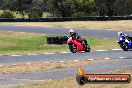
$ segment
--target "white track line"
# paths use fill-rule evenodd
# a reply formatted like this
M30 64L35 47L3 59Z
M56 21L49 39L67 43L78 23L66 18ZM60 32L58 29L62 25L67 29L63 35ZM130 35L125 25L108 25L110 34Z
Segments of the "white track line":
M65 53L63 54L67 53L71 53L69 52L59 52L61 53Z
M124 57L118 57L121 59L126 58Z
M21 55L10 55L13 56L23 56Z
M12 66L16 66L16 64L12 64Z
M65 61L60 61L62 63Z
M101 52L106 51L110 51L108 50L97 50L95 51ZM71 53L72 52L59 52L63 54ZM58 54L56 53L43 53L48 55L49 54ZM110 49L115 51L118 50L123 50L121 49ZM40 55L38 54L25 54L28 55L34 55L35 56L36 55ZM11 56L24 56L22 55L8 55ZM2 55L0 55L0 56L4 56ZM82 50L82 52L83 52L83 51Z
M91 61L91 60L95 60L93 59L87 59Z
M100 52L105 51L109 51L107 50L96 50L98 51L102 51Z
M33 55L31 54L26 54L29 55Z
M33 55L39 55L37 54L30 54Z
M72 27L64 27L69 29L70 28L74 28Z
M27 63L25 64L30 65L32 63Z
M106 58L104 59L109 60L111 58Z
M121 49L111 49L114 50L123 50Z
M54 53L43 53L46 54L56 54Z
M80 60L75 60L73 61L78 62Z

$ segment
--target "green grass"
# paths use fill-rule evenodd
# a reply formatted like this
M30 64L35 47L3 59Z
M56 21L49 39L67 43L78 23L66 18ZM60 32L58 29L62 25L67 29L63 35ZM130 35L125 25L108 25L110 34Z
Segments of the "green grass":
M88 36L87 40L93 51L94 50L107 49L108 50L118 48L120 48L116 41L116 39L108 38L89 38Z
M16 18L22 18L22 15L20 14L15 11L13 13ZM49 14L51 13L46 12L44 12L42 17L45 18L51 15ZM3 10L0 10L0 14L3 13ZM28 15L25 15L24 18L28 18Z
M45 44L47 43L46 41L46 37L48 36L44 35L34 34L26 33L10 32L4 31L0 31L0 53L1 55L16 54L34 53L38 53L43 52L41 53L48 52L59 52L59 50L61 51L66 48L65 46L49 45Z
M46 38L48 35L35 34L19 32L0 31L0 55L4 55L19 54L25 54L32 53L41 54L45 53L56 52L69 51L68 46L69 45L48 45L46 40L47 40ZM104 49L108 49L119 48L118 44L117 44L115 39L109 39L105 38L107 39L101 38L91 38L87 37L87 39L92 49L93 50Z
M15 10L13 13L16 18L22 18L22 15L17 13ZM4 13L3 12L3 10L0 10L0 14ZM26 15L23 17L28 18L28 16Z

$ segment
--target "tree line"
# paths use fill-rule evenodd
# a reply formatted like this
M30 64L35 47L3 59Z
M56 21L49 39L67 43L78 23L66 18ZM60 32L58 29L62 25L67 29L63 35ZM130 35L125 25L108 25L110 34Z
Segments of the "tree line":
M43 12L47 12L51 14L50 17L74 17L91 16L124 16L132 14L132 0L0 0L0 9L2 10L6 10L15 11L23 16L26 15L28 15L29 18L41 18L43 14Z

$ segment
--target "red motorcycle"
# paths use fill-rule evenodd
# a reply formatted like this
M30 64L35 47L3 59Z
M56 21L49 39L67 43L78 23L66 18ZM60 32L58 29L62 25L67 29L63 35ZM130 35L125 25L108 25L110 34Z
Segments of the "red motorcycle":
M80 52L81 51L90 52L91 50L90 46L88 45L85 38L82 38L83 41L82 44L76 39L72 39L72 37L70 37L67 42L67 43L69 46L70 51L73 53Z

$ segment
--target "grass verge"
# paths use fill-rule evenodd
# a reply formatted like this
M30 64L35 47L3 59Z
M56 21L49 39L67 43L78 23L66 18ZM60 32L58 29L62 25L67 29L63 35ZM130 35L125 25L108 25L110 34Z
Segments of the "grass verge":
M55 88L53 87L60 88L132 88L132 82L129 84L86 84L83 86L79 86L76 81L75 78L68 78L66 79L52 80L48 80L40 83L32 84L25 86L18 86L15 88ZM126 74L126 73L131 75L132 77L132 70L120 70L122 71L117 71L110 73L113 74Z
M68 46L63 45L61 46L53 45L49 45L45 43L47 43L46 40L47 35L34 34L30 33L16 32L4 31L0 31L0 55L5 55L20 54L27 54L38 53L38 54L50 52L59 52L66 51L67 47Z
M38 54L49 53L53 52L51 53L56 53L65 51L69 51L68 46L69 45L48 45L46 39L47 41L46 37L49 35L36 34L20 32L3 31L0 31L0 55L4 55L21 54L34 54L32 53ZM118 44L117 44L115 39L101 38L93 38L87 37L87 39L92 49L93 50L104 49L108 49L119 48Z
M57 69L70 68L74 66L78 66L91 64L96 63L105 62L112 61L114 60L97 59L99 60L94 60L90 61L92 60L87 60L73 61L68 60L64 62L51 62L47 63L45 62L37 63L33 63L23 64L13 65L1 66L0 69L0 73L7 74L5 73L10 73L23 72L27 72L42 71L52 69Z
M45 26L52 27L50 26L63 27L72 27L81 28L85 28L100 29L105 29L103 30L107 29L105 30L110 29L115 30L119 29L128 30L132 30L132 26L131 23L132 25L132 20L120 20L118 21L76 21L62 22L21 22L9 23L5 22L7 23L0 23L1 24L5 25L9 25L24 26Z

